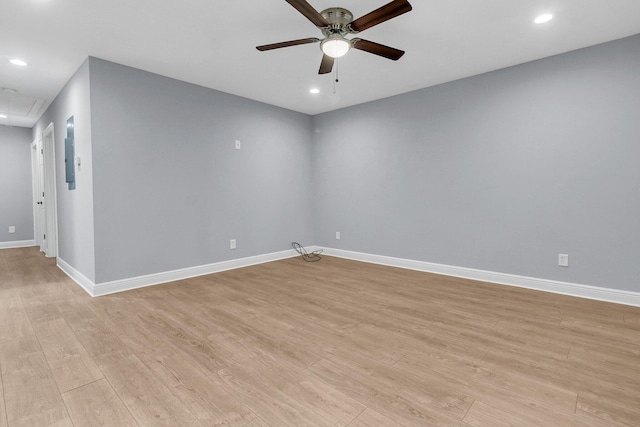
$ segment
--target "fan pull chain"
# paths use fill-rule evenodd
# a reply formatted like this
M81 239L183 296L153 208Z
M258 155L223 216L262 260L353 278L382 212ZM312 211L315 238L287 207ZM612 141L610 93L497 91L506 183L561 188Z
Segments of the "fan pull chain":
M337 92L337 84L339 81L339 70L338 72L339 65L339 61L337 58L335 61L334 73L335 71L335 77L333 87L333 94L336 94Z

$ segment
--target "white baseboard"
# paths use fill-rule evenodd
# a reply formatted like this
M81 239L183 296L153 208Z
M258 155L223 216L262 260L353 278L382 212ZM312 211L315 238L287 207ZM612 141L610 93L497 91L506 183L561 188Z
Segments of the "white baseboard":
M640 307L640 293L529 277L412 260L384 256L316 246L304 247L308 252L322 250L325 255L371 263L487 282L536 290L590 299ZM57 261L58 267L92 296L100 296L180 280L249 266L299 256L293 249L279 252L209 264L104 283L96 284L59 257Z
M81 273L76 270L62 259L58 258L58 267L90 294L94 297L106 295L169 282L245 267L293 257L299 255L293 249L289 250L226 261L165 272L96 284Z
M590 299L640 307L640 293L557 281L515 275L446 265L356 252L329 248L317 248L312 249L323 249L324 254L331 256L377 264L414 270L493 283L530 289Z
M36 246L35 240L26 240L24 241L2 242L0 242L0 249L9 249L16 248L29 247Z
M82 287L89 295L94 296L94 291L95 285L92 280L88 278L81 273L61 258L57 256L57 266L68 276Z

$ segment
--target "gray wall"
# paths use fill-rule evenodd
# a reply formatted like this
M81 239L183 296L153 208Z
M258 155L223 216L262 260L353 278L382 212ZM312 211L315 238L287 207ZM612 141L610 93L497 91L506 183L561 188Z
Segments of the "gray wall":
M33 128L33 139L39 139L47 127L52 123L54 127L57 208L58 226L58 257L70 265L91 280L95 280L95 272L93 210L92 145L92 135L89 81L89 61L85 61L76 73L62 90ZM66 123L69 116L74 116L75 155L81 157L81 168L76 170L76 190L69 190L65 181L64 152L64 140L66 136Z
M31 131L27 128L0 125L0 242L16 242L34 239L32 179L31 174ZM15 234L8 234L9 226L15 226Z
M313 225L310 188L311 120L308 116L90 57L94 172L96 284L121 279L289 249L292 240L312 245ZM229 239L237 239L237 250L229 250ZM241 140L242 150L234 150L235 139Z
M313 188L316 216L315 243L324 246L471 268L640 292L640 55L640 35L626 39L319 116L313 118ZM570 268L557 267L558 253L570 254ZM341 231L343 240L335 241L335 231Z

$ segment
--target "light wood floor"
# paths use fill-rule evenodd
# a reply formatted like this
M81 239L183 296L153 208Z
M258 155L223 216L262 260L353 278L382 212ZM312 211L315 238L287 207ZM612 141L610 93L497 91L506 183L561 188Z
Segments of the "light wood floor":
M0 250L0 427L187 426L441 426L640 426L640 309L324 257L319 263L305 263L298 258L92 299L34 248Z

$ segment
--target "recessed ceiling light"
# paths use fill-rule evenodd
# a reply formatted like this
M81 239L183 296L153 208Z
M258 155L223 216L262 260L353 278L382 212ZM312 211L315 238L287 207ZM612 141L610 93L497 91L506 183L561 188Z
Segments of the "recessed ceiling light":
M553 19L553 15L551 14L543 14L539 16L533 21L537 24L540 24L548 22Z
M320 92L320 90L316 88L313 88L308 91L312 94L319 94Z
M27 66L28 64L24 61L18 58L13 58L9 60L9 62L15 65L20 66Z

